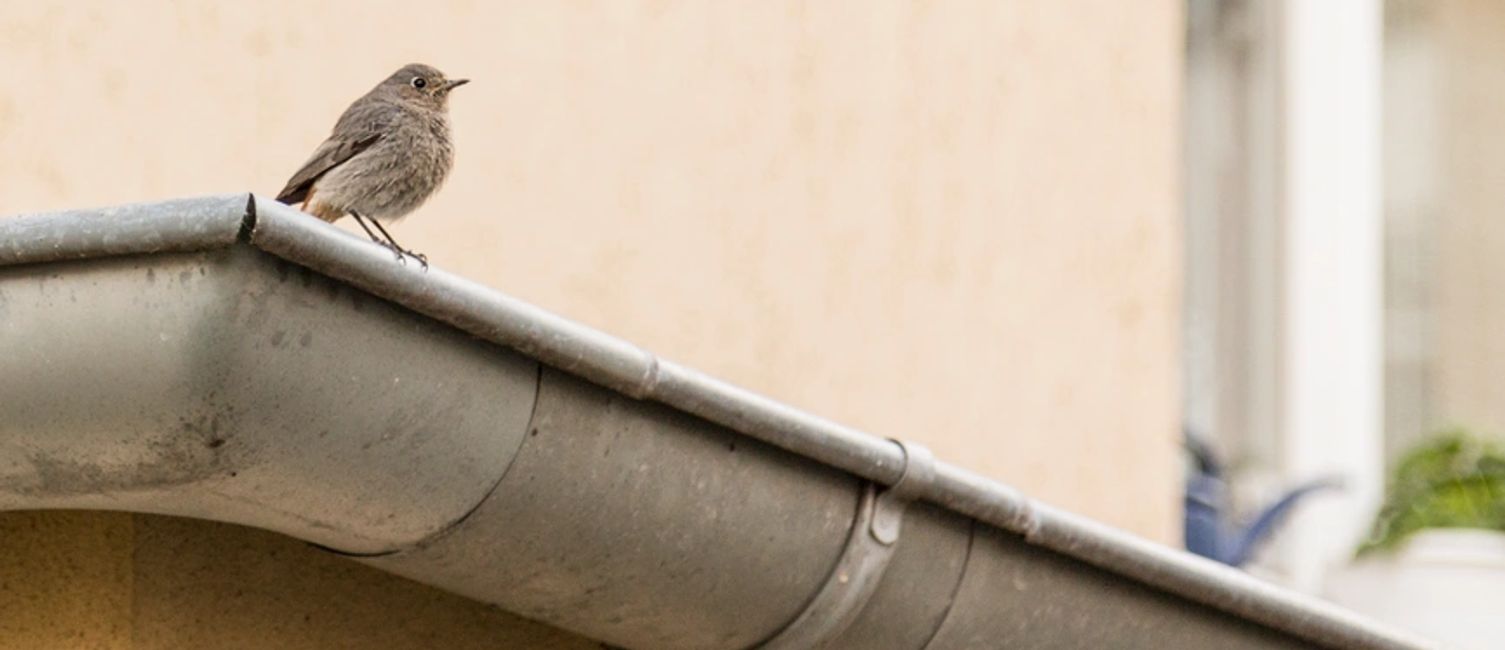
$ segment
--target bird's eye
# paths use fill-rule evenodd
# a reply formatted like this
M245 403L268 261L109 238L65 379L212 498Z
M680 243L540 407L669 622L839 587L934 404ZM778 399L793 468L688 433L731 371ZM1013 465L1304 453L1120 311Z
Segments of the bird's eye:
M417 89L422 89L426 87L427 83L425 79L421 77L414 77L410 82L413 87Z

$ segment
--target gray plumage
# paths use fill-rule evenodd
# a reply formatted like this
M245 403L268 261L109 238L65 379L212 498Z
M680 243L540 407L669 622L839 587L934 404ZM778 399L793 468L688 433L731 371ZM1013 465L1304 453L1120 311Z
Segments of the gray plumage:
M302 203L305 211L331 222L348 214L388 221L399 219L418 207L442 185L454 161L447 110L448 92L469 80L448 80L438 69L422 64L409 64L396 72L356 101L341 116L328 139L320 145L306 163L293 175L276 199L289 204Z

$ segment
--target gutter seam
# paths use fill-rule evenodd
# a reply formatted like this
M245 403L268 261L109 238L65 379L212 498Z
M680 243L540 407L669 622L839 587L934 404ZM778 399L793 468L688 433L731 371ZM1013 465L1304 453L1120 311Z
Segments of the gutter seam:
M439 529L419 540L388 550L370 553L357 553L340 550L321 545L315 545L333 554L354 558L366 559L400 555L421 550L441 541L462 527L486 504L511 472L528 441L536 432L536 421L544 369L543 364L535 364L535 382L534 397L524 434L521 439L516 450L508 456L507 464L498 475L496 479L480 498L465 512Z
M648 399L656 397L659 384L659 374L661 362L659 357L644 351L647 361L643 374L629 395L637 399Z
M804 650L824 647L841 636L859 616L877 589L892 559L894 548L874 538L870 532L879 515L880 494L876 484L869 482L863 485L861 497L855 512L842 553L822 584L795 617L770 638L755 646L756 650Z
M245 214L240 227L238 231L236 240L241 243L250 244L252 232L254 231L257 219L256 198L254 194L248 193Z
M977 526L979 522L975 519L968 518L968 526L967 545L963 559L961 570L949 596L945 610L937 624L920 647L920 650L928 650L944 629L949 621L969 572L978 533Z

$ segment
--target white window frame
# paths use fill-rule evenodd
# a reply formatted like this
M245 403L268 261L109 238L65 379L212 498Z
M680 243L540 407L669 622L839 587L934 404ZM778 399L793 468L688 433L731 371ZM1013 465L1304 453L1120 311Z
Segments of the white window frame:
M1384 464L1383 289L1381 122L1382 0L1192 0L1187 93L1187 422L1191 429L1208 433L1238 469L1238 500L1249 510L1299 482L1325 476L1342 477L1344 491L1307 499L1259 559L1254 571L1305 591L1319 592L1325 571L1347 560L1367 529L1382 493Z

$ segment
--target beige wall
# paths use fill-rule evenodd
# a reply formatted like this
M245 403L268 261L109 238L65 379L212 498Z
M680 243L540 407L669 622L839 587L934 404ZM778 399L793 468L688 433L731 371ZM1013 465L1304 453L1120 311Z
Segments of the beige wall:
M1176 363L1179 260L1176 162L1182 39L1179 1L778 2L428 3L300 3L46 2L19 0L0 10L0 53L8 78L0 93L0 214L251 189L272 194L324 135L343 106L400 64L420 59L476 81L453 97L458 166L445 191L393 233L443 266L753 389L879 434L925 441L943 457L1020 487L1035 496L1163 541L1174 541L1179 480Z

